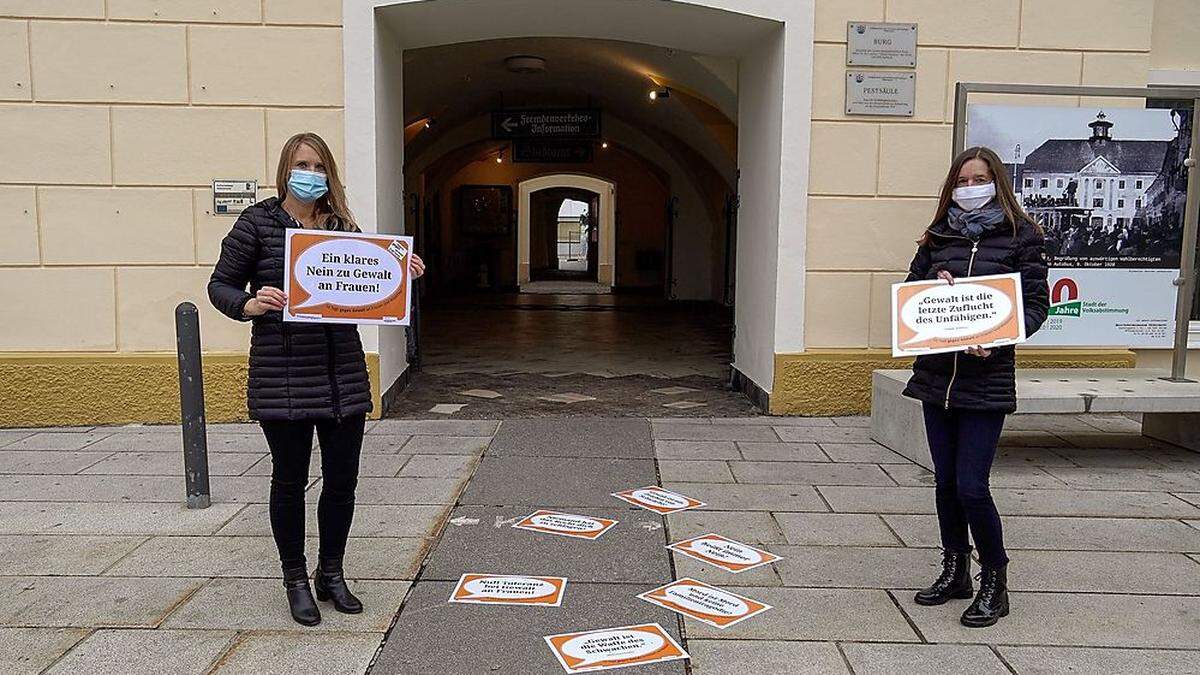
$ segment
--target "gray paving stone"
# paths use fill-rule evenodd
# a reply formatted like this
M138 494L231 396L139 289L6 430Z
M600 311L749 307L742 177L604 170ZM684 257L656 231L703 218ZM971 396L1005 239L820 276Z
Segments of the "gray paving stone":
M1001 488L991 490L1001 515L1147 517L1163 518L1200 516L1194 507L1164 493L1068 490L1017 490ZM888 488L832 487L819 486L818 489L836 512L907 514L930 514L935 512L933 488L892 487Z
M363 505L371 504L392 505L436 505L453 503L463 481L459 479L426 477L359 477L355 497L356 504ZM315 496L320 494L323 480L318 480L310 491Z
M652 425L655 440L725 441L744 441L777 442L781 438L768 426L719 424L701 425L671 423Z
M1010 588L1017 590L1195 595L1200 587L1200 566L1185 555L1173 553L1116 552L1100 551L1075 552L1043 551L1023 551L1016 557L1009 580Z
M711 418L711 423L715 425L727 425L742 426L746 425L757 426L835 426L834 418L826 417L813 417L766 415L759 416L749 417Z
M673 514L666 516L670 543L706 534L715 533L748 544L760 544L781 543L785 542L783 535L770 513L751 511L727 511L693 510Z
M437 454L482 455L491 441L491 437L469 436L419 436L413 436L400 450L408 454Z
M1045 468L1031 465L1016 465L1012 466L995 466L990 477L990 484L994 488L1065 489L1067 485L1051 475ZM913 464L889 464L881 467L902 487L931 487L935 485L934 474L923 467Z
M1013 549L1070 550L1085 551L1200 552L1200 530L1190 528L1182 522L1169 520L1102 518L1028 517L1003 517L1005 547ZM885 519L907 545L933 547L940 546L936 516L908 515L887 515Z
M1055 451L1071 462L1070 467L1127 469L1128 470L1151 470L1168 468L1167 465L1139 451L1126 449L1059 448Z
M992 650L983 645L911 645L847 643L842 648L856 675L926 675L933 672L942 675L1006 675L1010 672Z
M1170 446L1163 442L1136 434L1115 434L1094 432L1089 429L1087 432L1065 432L1056 434L1076 448L1091 449L1131 449L1141 450Z
M737 446L745 460L774 461L821 462L829 462L829 458L816 443L755 442L739 442Z
M1165 673L1194 675L1200 672L1200 655L1197 651L1068 647L1014 647L1000 646L998 651L1010 665L1023 675L1063 675L1073 673Z
M589 506L612 507L619 503L610 493L655 484L657 478L653 459L518 457L494 458L489 456L484 458L460 500L463 505L536 505L547 508Z
M171 502L180 501L186 497L186 487L181 478L154 476L119 476L7 475L0 477L0 494L7 501L76 501L92 503L97 502Z
M370 435L387 434L449 436L491 436L495 434L500 423L496 421L454 420L402 420L386 419L380 421L368 432Z
M1006 418L1004 426L1005 431L1033 431L1086 433L1095 432L1096 428L1086 423L1081 417L1091 417L1091 415L1079 416L1068 414L1037 414L1026 413L1018 415L1011 415Z
M675 570L675 578L691 578L720 587L733 586L783 586L775 565L765 565L736 574L685 556L675 555L673 558ZM772 550L783 547L778 544L771 544Z
M14 440L4 445L4 450L55 450L78 451L86 448L90 451L101 452L108 452L103 447L91 447L103 439L111 436L112 432L101 430L75 433L62 433L45 431L34 433L18 440Z
M608 419L572 417L506 420L496 435L488 451L488 456L600 457L653 458L655 454L650 434L650 425L643 419Z
M1200 506L1200 493L1183 493L1175 492L1174 496L1196 506Z
M898 546L903 545L879 516L872 514L811 513L776 513L775 517L788 543L795 545L865 546Z
M1065 448L1071 446L1067 441L1051 432L1037 431L1005 430L1002 434L999 445L1003 447L1050 448Z
M368 456L380 454L386 455L391 454L399 454L404 446L409 442L412 436L406 435L394 435L384 434L374 435L368 434L364 436L361 450L364 456Z
M190 510L180 504L123 503L0 502L0 534L40 534L45 533L66 534L131 535L175 534L203 534L215 532L244 508L239 504L215 504L206 509Z
M0 429L0 449L15 442L33 435L36 432L22 429Z
M360 505L356 507L350 536L365 537L421 537L434 536L449 510L449 506ZM248 506L220 530L217 534L232 536L267 536L271 534L266 504ZM307 516L307 523L316 523L316 499L309 499Z
M791 639L801 636L808 640L831 640L915 642L918 638L886 592L882 590L740 587L738 593L773 606L772 610L721 630L688 618L684 621L688 637L703 638L741 638L774 640Z
M869 428L853 427L775 427L775 431L779 434L780 439L787 442L849 443L872 443Z
M376 476L381 477L394 477L411 457L406 454L365 454L360 455L360 477ZM271 476L273 465L270 455L266 455L245 471L242 475L251 476ZM309 477L319 476L321 471L321 455L315 450L310 460Z
M281 575L277 551L272 537L230 536L183 537L170 536L151 538L105 573L112 576L189 577L201 576L276 579ZM428 540L421 538L353 537L348 540L344 564L348 579L366 579L401 580L414 578L426 550ZM318 539L314 536L306 539L306 558L313 565L318 559ZM315 535L315 523L309 528Z
M47 671L47 675L90 675L96 673L121 673L125 675L158 675L162 673L203 675L230 644L234 636L234 632L222 631L129 629L117 630L104 629L96 631Z
M184 463L182 453L178 454L161 452L121 452L109 455L102 461L95 462L80 473L87 475L129 475L184 476ZM230 453L223 452L208 454L209 471L211 476L239 476L256 463L265 458L269 464L269 455L258 453Z
M1047 470L1053 475L1073 487L1100 490L1147 490L1200 492L1200 473L1185 470L1145 469L1134 472L1120 468L1073 468L1057 467Z
M1050 466L1077 466L1072 461L1059 454L1056 449L1036 447L1015 447L1002 445L998 448L993 467L1022 466L1022 465L1043 467Z
M871 419L868 414L863 416L847 416L830 418L836 426L869 428L871 425Z
M780 484L801 485L820 485L895 486L894 481L876 464L864 464L788 462L765 462L735 461L729 464L737 480L742 483Z
M876 443L821 443L820 447L833 462L848 462L888 464L912 465L911 461L889 450L885 447Z
M58 451L0 451L0 474L74 474L108 457L108 453Z
M317 672L327 675L357 675L366 672L382 638L376 633L315 634L299 633L247 633L239 636L229 653L213 672L223 675L234 675L240 673L259 675L269 663L270 671L282 673Z
M264 579L214 579L197 591L171 615L163 625L168 628L192 628L246 630L296 630L297 626L289 615L285 593L277 581ZM407 581L351 581L349 586L364 604L364 612L357 615L347 615L334 611L326 604L320 625L306 628L306 632L328 631L381 632L386 631L409 586Z
M478 462L476 457L469 455L413 455L404 465L397 475L404 477L437 477L452 478L462 480L470 476Z
M182 458L182 436L174 433L152 432L139 433L107 433L103 439L87 446L87 451L104 452L153 452L172 453ZM206 447L209 454L229 452L253 454L267 454L269 450L264 437L259 431L257 435L249 434L217 434L209 433L206 438Z
M691 672L695 675L742 675L755 672L797 675L828 675L849 673L836 646L827 642L803 642L748 640L700 640L692 639L687 645L691 660Z
M654 441L655 455L660 459L701 460L740 460L742 456L737 447L732 441Z
M811 486L801 485L761 485L706 483L682 483L676 484L664 482L664 487L705 502L708 508L726 511L810 511L827 512L828 508Z
M1140 419L1133 419L1121 414L1109 414L1094 413L1078 416L1079 421L1102 432L1111 433L1140 434L1141 430L1141 424Z
M859 588L894 588L913 589L926 587L941 572L941 555L936 551L895 547L803 546L776 546L772 552L785 558L775 564L784 586Z
M1200 634L1200 597L1012 592L1010 596L1011 615L986 631L988 641L1003 644L1082 646L1175 648L1195 645L1195 637ZM897 594L898 600L925 637L933 642L972 643L980 639L979 631L960 625L957 614L941 608L917 606L907 594Z
M40 672L88 634L89 629L71 628L0 628L0 672L13 675L34 675Z
M725 461L719 460L664 460L658 461L659 475L663 482L687 482L734 483L734 478Z
M105 626L155 627L182 601L203 584L203 579L172 578L167 579L94 577L27 577L15 582L0 584L0 625L11 626L52 627Z
M674 613L636 598L648 586L638 585L569 583L561 607L522 607L446 603L453 586L451 582L419 582L414 588L375 664L374 671L391 675L427 675L431 673L506 673L561 675L563 670L543 640L543 636L577 631L656 622L679 641L678 623ZM682 661L638 667L635 672L659 675L666 673L682 674L686 671Z
M38 535L0 535L0 570L4 575L35 576L98 575L144 542L144 537L84 536L42 534Z
M451 520L462 517L464 524L476 519L476 524L448 525L431 555L421 579L455 581L465 572L544 575L565 577L574 582L608 582L658 584L670 579L669 551L659 517L647 511L616 507L611 509L575 509L574 513L617 519L619 523L596 540L586 540L512 528L511 524L536 510L530 507L476 507L465 506L454 509Z

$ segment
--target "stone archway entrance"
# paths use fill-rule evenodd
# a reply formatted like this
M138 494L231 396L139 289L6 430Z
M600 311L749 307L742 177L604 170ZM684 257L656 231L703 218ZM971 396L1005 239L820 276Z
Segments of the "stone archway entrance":
M533 254L531 249L532 195L539 191L558 188L568 188L586 191L599 196L598 213L592 215L593 221L598 225L596 276L597 283L610 287L614 286L615 252L615 196L616 186L613 182L587 175L559 173L541 176L523 181L519 184L517 205L518 221L518 245L517 276L519 285L530 284Z

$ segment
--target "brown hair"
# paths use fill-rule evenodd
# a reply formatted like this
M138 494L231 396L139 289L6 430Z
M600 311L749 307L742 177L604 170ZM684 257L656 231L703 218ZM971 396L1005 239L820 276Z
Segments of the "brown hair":
M954 158L940 192L938 204L932 221L918 242L923 245L929 242L929 229L944 219L953 201L953 192L963 165L975 158L984 161L993 177L996 191L996 201L1004 213L1007 221L1012 225L1014 238L1022 223L1027 223L1040 231L1040 227L1023 209L1014 192L1007 167L996 153L988 147L977 146L965 150Z
M328 187L328 192L317 200L315 206L317 214L336 217L339 222L340 229L347 231L359 231L354 219L348 207L344 187L341 181L333 154L326 143L319 135L309 132L303 132L292 136L283 146L278 164L276 178L277 193L280 200L284 199L287 193L287 185L294 156L298 147L302 144L308 145L316 152L325 168Z

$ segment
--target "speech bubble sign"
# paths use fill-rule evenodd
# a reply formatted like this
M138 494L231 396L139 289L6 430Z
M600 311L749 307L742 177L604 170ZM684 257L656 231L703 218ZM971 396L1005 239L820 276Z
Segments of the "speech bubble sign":
M310 296L303 304L290 307L291 312L324 304L346 307L361 307L377 304L393 296L401 287L404 277L403 261L395 255L368 240L353 238L332 238L312 245L300 253L292 269L294 282Z
M664 508L675 509L684 508L692 504L687 498L664 490L651 488L643 488L632 491L631 496L639 501Z
M915 332L915 336L901 343L905 346L934 339L954 339L984 334L1001 326L1008 320L1013 310L1013 302L1004 292L992 286L961 281L953 285L942 284L929 287L918 292L905 302L900 310L900 319L904 325Z
M520 600L542 598L554 595L558 589L553 583L541 579L530 577L510 576L508 577L489 577L474 579L467 582L462 587L466 594L465 598L477 599Z
M662 593L672 601L682 607L697 613L726 617L735 617L742 616L750 612L750 607L745 601L733 595L712 587L681 583L666 588Z
M706 539L700 539L688 543L684 548L689 549L699 555L718 561L740 565L753 565L763 562L764 557L759 551L737 542Z
M576 533L593 532L604 528L605 524L595 519L583 516L560 514L540 514L529 519L531 525L564 532L572 532Z
M643 658L660 650L667 644L663 637L652 632L630 629L612 629L577 636L566 641L561 647L561 652L581 662L572 667L578 669L596 665L605 661Z

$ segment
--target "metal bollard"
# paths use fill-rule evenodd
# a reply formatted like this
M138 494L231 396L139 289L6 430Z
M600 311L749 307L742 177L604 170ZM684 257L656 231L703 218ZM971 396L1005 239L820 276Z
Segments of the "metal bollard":
M180 398L187 504L188 509L202 509L210 506L211 499L207 450L203 382L198 311L192 302L183 302L176 307L175 314L179 376Z

